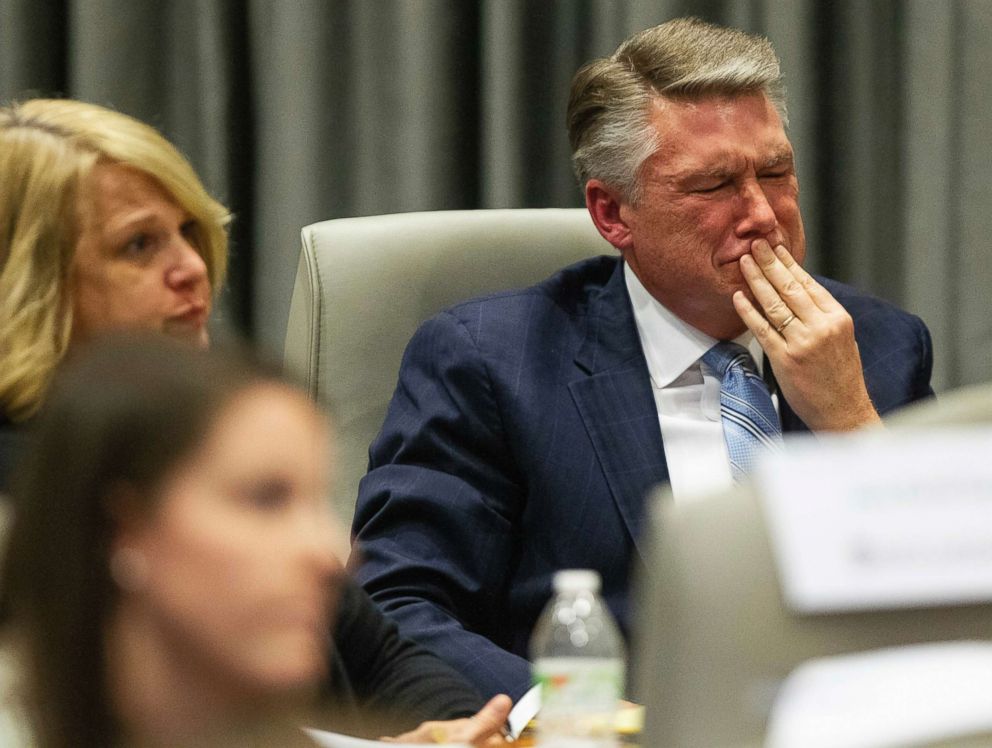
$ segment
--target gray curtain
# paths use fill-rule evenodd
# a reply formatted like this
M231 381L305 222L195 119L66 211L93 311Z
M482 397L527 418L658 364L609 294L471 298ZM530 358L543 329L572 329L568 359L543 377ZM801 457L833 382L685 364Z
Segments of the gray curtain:
M812 268L889 298L923 317L935 335L937 388L992 379L992 181L992 107L992 4L986 0L651 0L0 0L0 100L58 93L110 105L157 125L189 155L210 188L235 211L232 273L219 324L249 334L264 347L281 351L302 225L327 218L403 211L485 207L578 206L581 196L571 177L562 115L570 77L581 61L610 52L630 32L686 13L768 34L781 55L789 89L792 136L798 155Z

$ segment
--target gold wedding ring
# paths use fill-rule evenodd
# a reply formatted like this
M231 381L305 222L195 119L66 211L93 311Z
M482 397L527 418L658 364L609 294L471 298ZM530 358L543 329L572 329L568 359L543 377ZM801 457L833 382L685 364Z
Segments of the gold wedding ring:
M776 328L776 332L781 333L790 323L796 319L796 315L794 313L790 313L788 317Z

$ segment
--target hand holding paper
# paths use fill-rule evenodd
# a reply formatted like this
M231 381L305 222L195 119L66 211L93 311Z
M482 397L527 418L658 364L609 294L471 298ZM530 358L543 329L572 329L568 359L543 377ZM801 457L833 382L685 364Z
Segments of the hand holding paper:
M507 744L502 731L513 703L507 695L496 695L480 711L471 717L457 720L425 722L414 730L393 738L382 738L383 742L398 743L465 743L477 748L492 748Z

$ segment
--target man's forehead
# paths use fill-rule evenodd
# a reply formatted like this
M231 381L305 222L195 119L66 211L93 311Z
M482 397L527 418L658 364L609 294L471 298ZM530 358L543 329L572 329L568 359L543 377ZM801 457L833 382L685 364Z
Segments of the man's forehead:
M752 162L757 169L792 162L793 150L776 110L764 94L750 93L736 96L716 95L693 99L673 99L658 97L653 106L651 121L657 132L659 148L649 159L650 166L674 177L681 172L694 173L711 170L732 170Z
M780 116L775 106L766 94L759 90L733 93L711 92L694 95L680 95L658 94L652 97L649 104L651 118L656 121L667 114L681 114L690 116L706 112L731 113L740 109L759 110L766 112L781 124Z

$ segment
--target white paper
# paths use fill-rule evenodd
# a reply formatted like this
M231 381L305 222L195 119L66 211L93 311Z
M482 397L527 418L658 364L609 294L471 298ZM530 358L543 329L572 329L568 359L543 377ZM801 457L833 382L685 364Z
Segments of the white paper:
M798 667L786 680L772 708L766 735L765 748L876 748L913 745L992 732L992 642L949 642L877 650L873 652L812 660Z
M758 486L786 604L805 613L956 604L992 600L992 429L985 427L910 432L879 431L844 437L809 437L788 442L786 451L763 462L757 471Z
M515 739L520 735L529 723L539 712L541 704L541 697L540 686L536 685L530 689L515 703L508 716L507 721L511 736Z
M304 732L319 746L323 748L396 748L397 743L387 743L382 741L357 738L337 733L309 728L305 728ZM440 748L472 748L468 744L460 743L446 743L442 744L430 744Z

